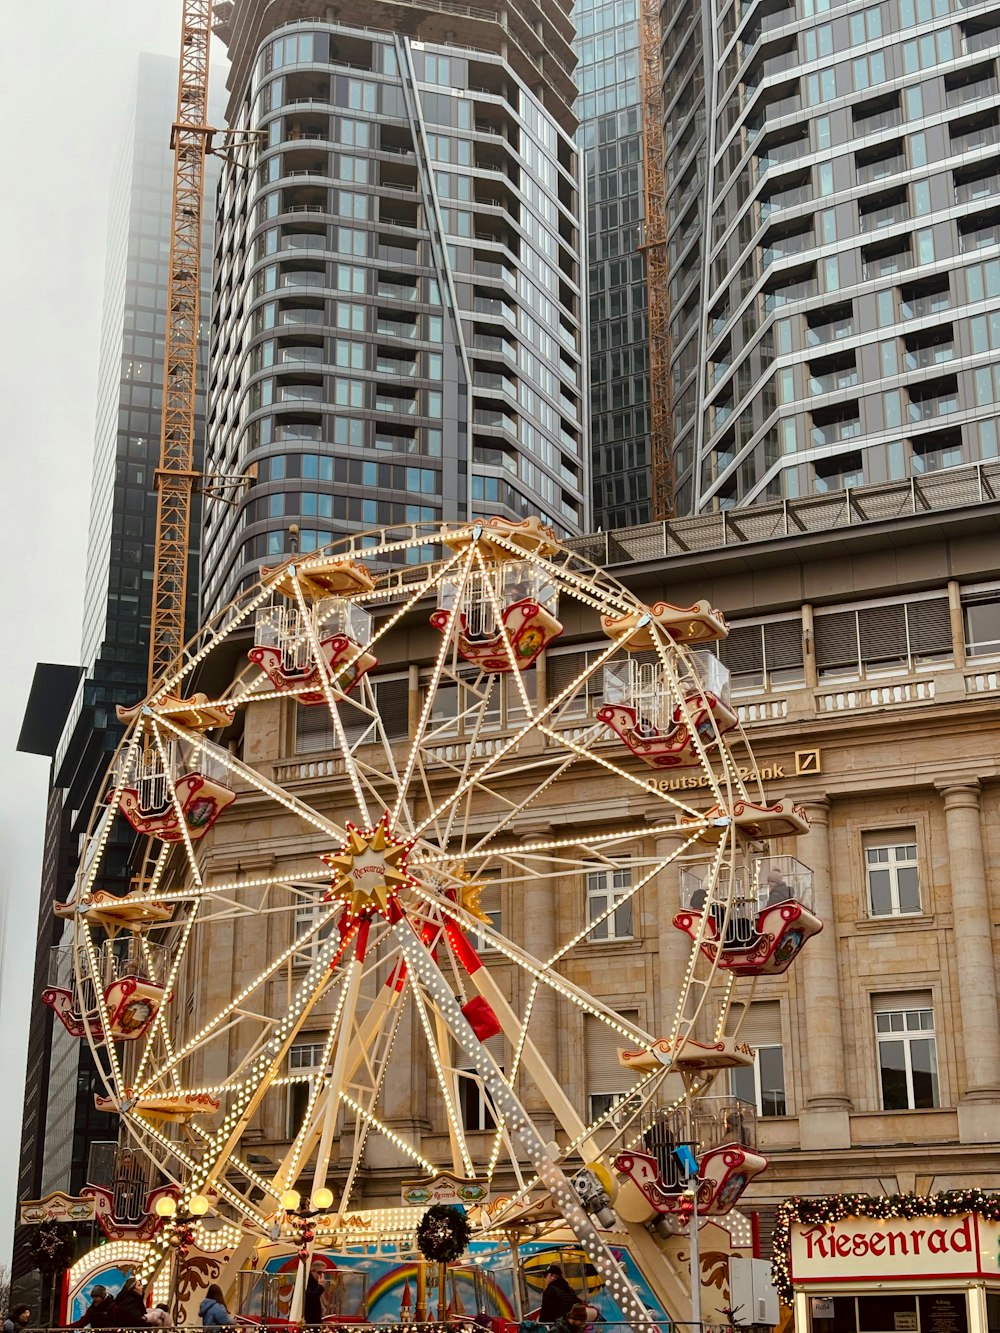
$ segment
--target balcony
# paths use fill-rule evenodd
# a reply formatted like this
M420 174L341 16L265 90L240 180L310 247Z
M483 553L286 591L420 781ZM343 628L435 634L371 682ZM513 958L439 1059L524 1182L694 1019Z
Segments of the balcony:
M863 259L863 276L866 281L887 277L902 271L912 266L912 255L909 243L905 247L890 253Z
M859 384L859 376L856 366L811 376L808 381L809 393L813 395L820 395L853 388Z
M287 270L279 273L279 287L286 288L321 287L326 286L326 277L325 270L313 270Z
M379 317L377 321L376 328L376 334L393 337L405 340L416 340L418 333L418 326L416 321L396 321Z
M323 309L305 307L307 308L283 308L278 310L278 326L294 326L298 325L323 326L326 320Z
M1000 243L1000 220L965 230L960 227L960 239L961 249L966 252L977 250Z
M907 320L924 318L950 309L950 291L943 291L913 297L900 302L900 313L902 318Z
M277 398L278 402L301 402L322 403L324 399L323 389L321 385L302 385L295 384L279 386Z
M952 134L950 141L950 153L955 154L962 154L1000 144L1000 125L993 123L981 125L962 132Z
M821 446L839 443L858 438L863 433L860 418L854 417L831 421L823 425L814 425L811 429L811 441L813 445Z
M958 396L957 391L917 400L911 400L908 406L907 414L910 422L915 423L938 419L951 414L959 410Z
M867 233L907 222L909 218L908 204L904 201L860 213L860 225L862 233Z
M818 346L854 336L855 328L852 315L835 318L822 323L811 325L807 328L806 340L808 346Z
M815 277L795 283L766 294L763 301L763 308L766 315L781 307L795 301L809 298L817 295L818 289Z
M281 238L281 250L327 250L327 240L325 232L297 232L284 234Z
M853 129L856 136L866 138L872 135L895 128L904 123L904 118L899 105L876 112L870 115L855 116L853 123Z
M909 371L915 371L946 364L955 358L955 347L953 342L948 341L922 347L904 353L903 360L904 368Z
M767 267L779 260L800 254L814 247L816 243L811 224L807 229L788 236L773 239L764 248L762 252L763 265Z
M418 290L415 282L412 286L380 281L377 290L377 297L402 302L415 302L418 298Z
M946 106L952 108L966 105L972 102L987 98L995 98L1000 90L1000 86L995 76L991 75L946 89Z
M375 411L408 415L417 415L417 403L415 398L405 397L376 393Z
M473 372L473 387L506 394L516 401L517 397L516 384L501 374L478 371Z
M857 165L857 184L862 185L878 182L898 173L905 171L907 166L905 154L901 153L881 159Z
M418 366L416 360L394 358L379 356L376 363L377 373L398 379L405 378L415 378L418 373Z
M1000 171L994 171L988 175L966 180L955 185L955 195L956 203L961 204L988 198L1000 194Z
M324 349L320 346L296 345L277 348L277 364L300 363L322 365L324 361Z
M791 208L799 204L811 201L812 197L811 184L803 184L774 194L760 202L760 215L761 221L765 221L776 212Z

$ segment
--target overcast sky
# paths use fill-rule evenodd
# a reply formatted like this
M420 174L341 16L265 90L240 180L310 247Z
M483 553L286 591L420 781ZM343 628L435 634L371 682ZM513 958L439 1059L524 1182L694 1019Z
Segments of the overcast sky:
M48 760L14 753L35 662L77 662L80 646L82 583L93 437L108 197L112 165L132 93L139 51L177 55L182 0L36 0L5 7L0 66L8 118L0 141L0 256L5 329L0 360L0 507L4 576L0 583L0 624L5 645L0 714L0 1047L0 1264L9 1261L21 1122L27 1013L37 998L30 994Z

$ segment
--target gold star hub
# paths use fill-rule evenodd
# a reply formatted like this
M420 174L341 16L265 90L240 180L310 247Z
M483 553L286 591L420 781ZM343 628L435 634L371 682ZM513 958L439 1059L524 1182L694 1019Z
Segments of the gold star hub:
M372 829L362 830L348 823L346 839L338 850L321 857L333 872L333 881L326 900L336 899L344 902L355 916L368 915L374 912L385 913L390 897L412 881L407 866L407 855L413 843L397 839L389 829L386 815Z

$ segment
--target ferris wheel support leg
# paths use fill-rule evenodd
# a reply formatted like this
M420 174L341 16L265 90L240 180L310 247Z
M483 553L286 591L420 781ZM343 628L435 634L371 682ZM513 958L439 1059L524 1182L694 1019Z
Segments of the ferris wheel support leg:
M559 1123L573 1142L580 1139L587 1127L561 1086L531 1040L525 1037L520 1060L547 1101ZM471 975L470 980L494 1011L507 1039L516 1051L521 1038L519 1019L486 967L479 967ZM598 1160L604 1156L593 1140L588 1138L580 1143L580 1152L586 1162Z
M410 924L405 919L395 925L392 931L412 973L424 987L436 1010L441 1013L459 1047L475 1067L496 1108L506 1120L512 1139L530 1162L590 1261L607 1283L610 1294L621 1309L627 1321L647 1321L649 1316L638 1292L591 1220L559 1164L554 1160L523 1106L507 1083L489 1052L476 1036L436 963L423 946Z

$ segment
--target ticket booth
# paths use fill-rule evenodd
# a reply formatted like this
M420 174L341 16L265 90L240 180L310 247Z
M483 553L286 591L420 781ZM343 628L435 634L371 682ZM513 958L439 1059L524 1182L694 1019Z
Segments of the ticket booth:
M784 1297L793 1296L796 1333L1000 1333L1000 1223L975 1212L905 1216L842 1216L832 1207L829 1220L789 1220L787 1230L787 1253L777 1256L775 1271L779 1290L786 1275Z

